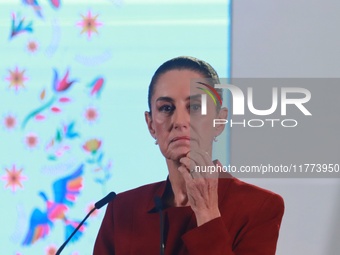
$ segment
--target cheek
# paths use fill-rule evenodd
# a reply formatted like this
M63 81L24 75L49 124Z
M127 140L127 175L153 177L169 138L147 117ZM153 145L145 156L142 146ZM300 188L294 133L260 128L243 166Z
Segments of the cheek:
M211 104L209 108L208 107L207 115L203 117L205 117L204 122L203 120L204 124L203 125L210 130L214 130L213 123L214 123L214 119L217 119L218 117L217 109L216 108L215 104Z
M197 124L199 125L200 129L206 130L205 131L208 135L209 133L209 132L213 130L213 118L209 117L204 118L200 119L200 120Z
M207 111L206 115L202 115L201 112L195 112L195 113L190 115L190 121L192 125L196 126L196 125L200 126L204 126L206 128L212 128L213 126L213 120L217 118L218 117L217 114L216 109L215 107L211 107L207 109Z
M166 129L167 131L170 124L170 118L164 117L166 116L157 115L155 116L154 117L154 127L157 133L158 132L164 132Z
M212 137L214 137L214 132L213 121L215 117L215 115L213 116L205 115L207 116L202 116L198 118L191 118L191 132L196 133L197 133L198 136L202 138L203 137L209 139Z

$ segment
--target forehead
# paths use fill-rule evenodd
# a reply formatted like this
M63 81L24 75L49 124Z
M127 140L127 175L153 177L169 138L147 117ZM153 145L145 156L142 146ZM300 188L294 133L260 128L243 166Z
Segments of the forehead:
M202 93L195 87L201 87L196 81L200 79L204 79L203 75L195 71L189 70L171 70L161 75L158 79L155 85L154 92L154 98L162 96L174 97L183 95L182 96L186 97L195 93Z

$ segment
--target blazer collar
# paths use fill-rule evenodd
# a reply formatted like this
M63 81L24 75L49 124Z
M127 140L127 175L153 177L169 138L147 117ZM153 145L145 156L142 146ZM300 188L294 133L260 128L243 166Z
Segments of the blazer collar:
M166 180L167 181L164 181L160 182L154 193L151 197L147 207L147 212L149 213L153 213L158 212L158 208L156 208L155 199L157 197L158 197L163 200L164 199L164 195L166 190L171 189L171 184L168 176Z

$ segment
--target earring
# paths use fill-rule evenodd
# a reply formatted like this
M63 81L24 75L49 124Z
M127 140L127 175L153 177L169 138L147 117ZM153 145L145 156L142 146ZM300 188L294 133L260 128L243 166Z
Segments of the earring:
M213 140L215 142L219 141L218 140L216 136L215 136Z
M155 145L158 145L158 142L156 138L155 141Z

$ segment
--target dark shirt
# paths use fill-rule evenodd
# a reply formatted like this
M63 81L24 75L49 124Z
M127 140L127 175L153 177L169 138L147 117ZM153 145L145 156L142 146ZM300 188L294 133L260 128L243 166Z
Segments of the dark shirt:
M283 200L279 195L255 186L243 182L235 178L220 178L218 186L218 197L221 216L197 227L195 216L190 206L182 207L168 207L163 210L164 225L165 255L219 255L274 255L284 208ZM169 185L169 181L164 181L147 185L121 193L109 204L97 237L94 249L94 255L153 255L160 254L160 215L155 207L154 196L162 197Z

